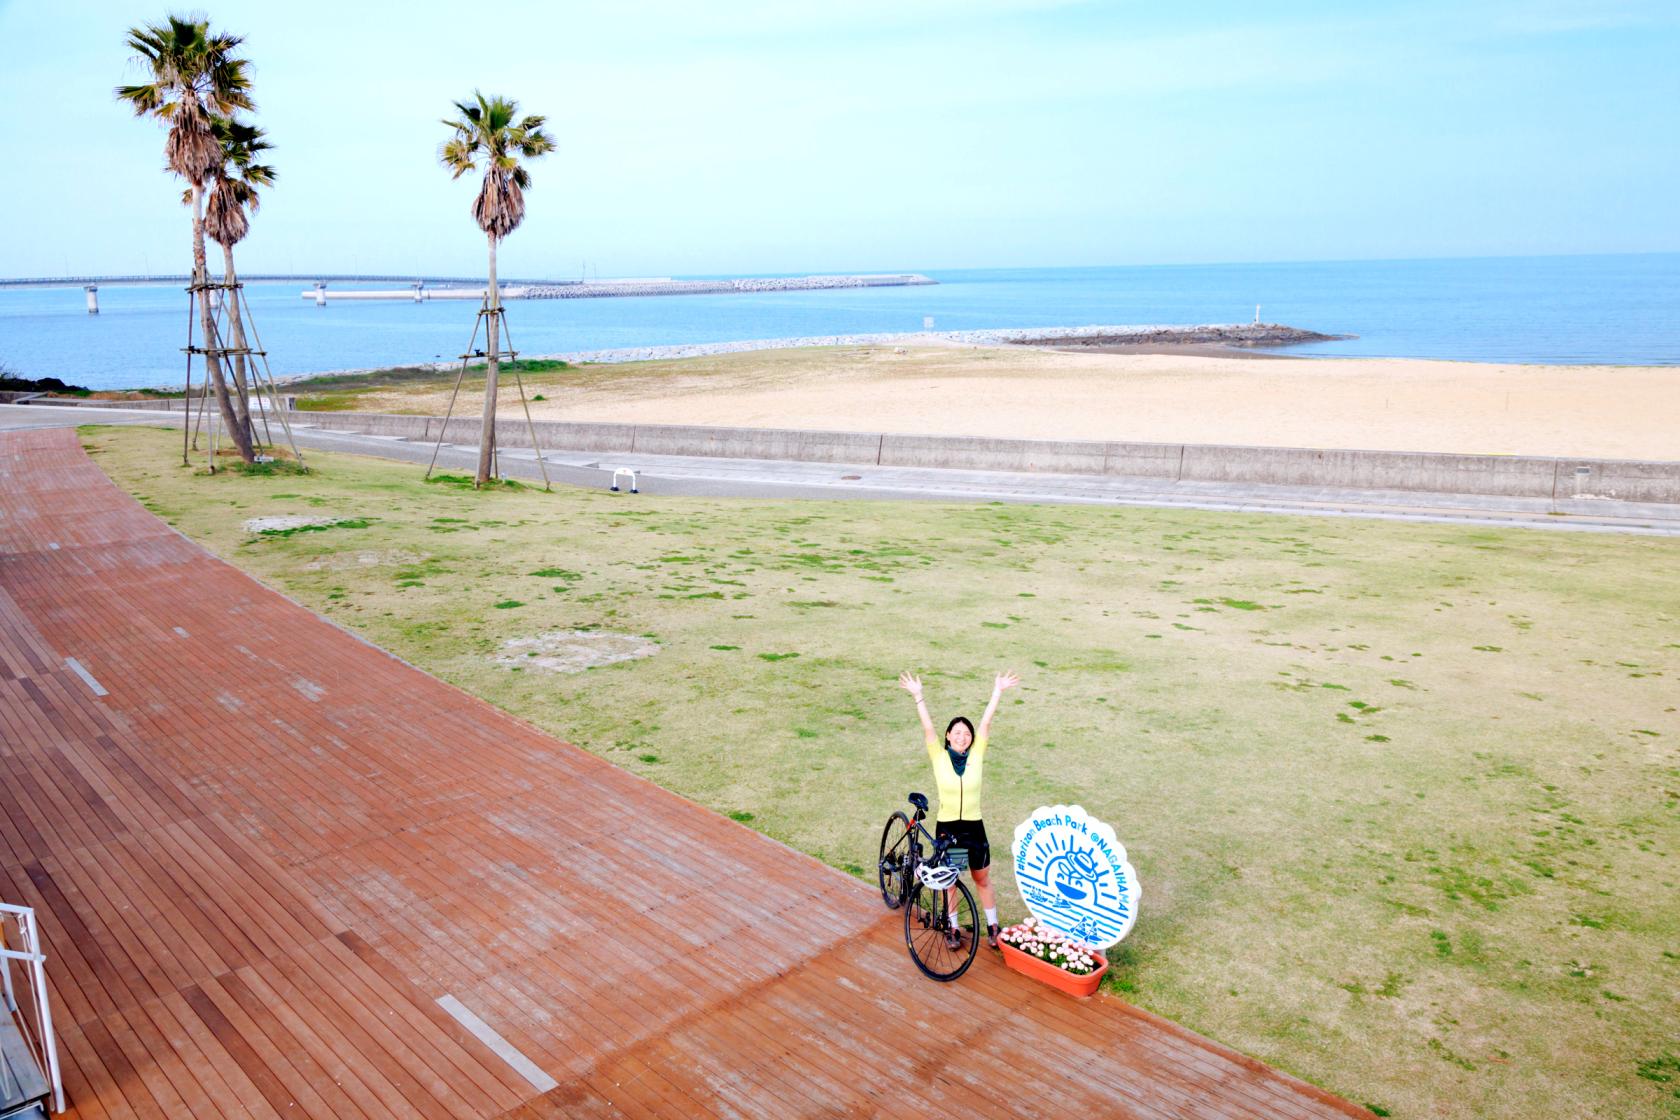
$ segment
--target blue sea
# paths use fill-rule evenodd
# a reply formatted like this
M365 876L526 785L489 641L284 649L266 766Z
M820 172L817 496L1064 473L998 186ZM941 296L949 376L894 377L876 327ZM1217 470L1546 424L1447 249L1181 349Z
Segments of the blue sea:
M720 295L511 302L508 315L515 345L524 354L823 335L918 331L928 315L938 330L1055 326L1231 323L1251 321L1259 303L1262 320L1358 338L1294 348L1304 355L1411 357L1491 362L1680 365L1680 254L945 271L924 270L939 286ZM99 291L101 315L89 316L80 288L0 289L0 364L25 377L53 376L94 388L180 385L188 298L178 287L106 286ZM434 361L459 355L473 326L475 307L468 301L340 302L319 308L299 297L303 283L253 284L247 289L254 317L276 375Z

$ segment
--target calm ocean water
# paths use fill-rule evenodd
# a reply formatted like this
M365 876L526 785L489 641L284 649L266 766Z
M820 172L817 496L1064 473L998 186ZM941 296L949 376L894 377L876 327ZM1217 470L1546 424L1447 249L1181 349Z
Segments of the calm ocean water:
M767 338L920 330L925 314L942 330L1099 324L1187 324L1249 321L1258 302L1264 320L1359 338L1298 348L1303 354L1418 357L1500 362L1680 365L1680 254L930 272L938 287L694 296L514 302L508 315L517 348L527 354ZM77 288L0 290L0 363L26 377L54 376L95 388L180 385L187 296L176 288L111 286L100 290L101 315L89 316ZM461 353L473 324L474 306L465 301L338 303L320 309L300 298L301 283L251 285L248 296L276 375L431 361Z

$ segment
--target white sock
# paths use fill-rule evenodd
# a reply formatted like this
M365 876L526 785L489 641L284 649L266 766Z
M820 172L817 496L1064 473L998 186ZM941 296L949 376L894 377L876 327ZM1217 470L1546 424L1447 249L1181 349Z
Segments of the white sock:
M995 908L987 908L984 910L988 927L998 924L997 917L997 913Z

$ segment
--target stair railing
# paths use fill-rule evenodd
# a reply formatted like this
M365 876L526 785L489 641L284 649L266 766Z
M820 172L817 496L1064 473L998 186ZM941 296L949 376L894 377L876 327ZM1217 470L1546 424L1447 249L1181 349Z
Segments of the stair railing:
M3 979L4 1010L18 1022L37 1061L49 1080L53 1095L53 1112L58 1113L65 1109L61 1072L53 1027L45 969L46 956L42 951L38 925L32 908L0 902L0 975ZM23 966L27 977L33 1023L21 1012L12 975L14 960ZM10 917L17 932L14 940L7 937L5 919Z

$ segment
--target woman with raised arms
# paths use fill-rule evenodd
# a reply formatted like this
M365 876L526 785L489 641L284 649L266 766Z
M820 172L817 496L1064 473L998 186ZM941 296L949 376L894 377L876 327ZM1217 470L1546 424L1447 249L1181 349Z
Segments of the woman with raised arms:
M925 745L938 787L939 804L936 819L936 837L951 837L952 848L966 850L968 868L984 909L989 946L997 950L999 929L994 891L989 877L990 851L981 811L983 773L991 722L1004 691L1019 684L1019 677L1010 671L996 675L990 700L983 713L977 733L968 718L956 715L947 726L942 746L925 703L921 680L907 671L899 679L899 685L913 697L924 733ZM947 932L947 940L953 950L961 946L961 932L954 927ZM961 867L960 857L952 865Z

